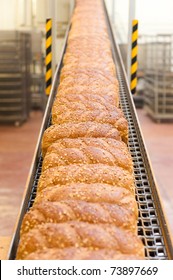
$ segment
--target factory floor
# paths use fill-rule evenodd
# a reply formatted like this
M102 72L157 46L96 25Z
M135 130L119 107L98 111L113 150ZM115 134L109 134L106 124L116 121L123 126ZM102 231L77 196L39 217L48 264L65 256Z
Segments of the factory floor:
M25 189L25 186L30 167L40 128L42 120L43 114L41 111L33 111L30 115L29 120L19 127L16 127L12 125L0 125L0 236L9 236L13 233L13 228L15 224L21 203L23 194Z
M21 204L23 194L25 189L25 185L29 171L40 128L43 116L41 111L33 111L31 114L30 119L20 127L0 125L0 130L0 243L2 237L5 238L12 235L14 227ZM173 168L173 123L161 123L159 124L152 121L143 110L138 110L138 115L145 141L149 154L154 172L158 185L165 212L170 228L171 235L173 235Z

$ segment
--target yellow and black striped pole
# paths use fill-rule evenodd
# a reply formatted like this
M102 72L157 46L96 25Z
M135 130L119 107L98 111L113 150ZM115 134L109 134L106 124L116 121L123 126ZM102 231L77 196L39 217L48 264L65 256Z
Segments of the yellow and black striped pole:
M50 93L51 86L52 82L52 19L48 18L50 19L46 19L46 61L45 59L46 67L46 73L45 77L46 83L46 95L49 95Z
M137 68L138 66L137 61L138 47L137 43L138 37L138 20L133 20L132 23L132 39L131 56L131 80L130 87L132 94L134 94L136 93L137 79Z

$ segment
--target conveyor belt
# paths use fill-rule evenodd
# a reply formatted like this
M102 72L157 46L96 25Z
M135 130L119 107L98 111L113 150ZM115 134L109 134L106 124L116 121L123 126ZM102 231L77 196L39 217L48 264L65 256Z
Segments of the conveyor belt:
M136 185L136 197L139 210L138 229L138 233L142 240L145 246L145 251L146 259L156 260L173 259L173 250L171 240L160 201L155 181L150 164L143 139L141 133L133 102L128 85L119 49L115 41L108 15L105 6L104 6L112 48L113 55L117 71L117 74L120 86L121 107L128 121L129 127L129 148L133 159ZM46 109L39 137L31 168L27 183L20 214L16 226L14 235L9 253L9 259L14 259L15 257L19 239L19 233L20 227L23 217L26 212L32 205L35 197L38 180L41 173L42 162L41 149L41 141L44 130L50 125L51 119L51 108L57 89L59 81L59 76L62 65L62 59L65 51L68 32L68 28L66 35L65 43L61 57L60 63L57 68L55 75L51 92Z

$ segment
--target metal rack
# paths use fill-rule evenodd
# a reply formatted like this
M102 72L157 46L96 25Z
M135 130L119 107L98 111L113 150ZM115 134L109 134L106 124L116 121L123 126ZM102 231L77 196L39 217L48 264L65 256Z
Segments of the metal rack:
M31 45L30 34L17 31L1 31L0 34L0 122L12 122L17 125L21 123L27 119L29 115L30 107L30 64L31 54L30 56Z
M141 133L133 102L128 85L119 49L116 43L105 6L104 6L110 38L112 45L112 51L116 66L120 89L121 107L128 121L129 127L129 148L133 159L136 185L136 197L139 209L138 232L145 246L145 251L146 259L156 260L163 259L173 259L173 252L171 240L160 201L157 189L146 150ZM39 137L27 183L21 209L15 229L14 234L9 253L9 259L14 259L15 257L19 239L20 226L24 215L31 206L35 198L38 180L41 173L42 164L41 147L41 141L44 130L51 124L51 109L59 81L59 77L62 64L63 55L65 51L68 33L69 29L67 31L65 43L60 62L57 68L55 75L51 92L46 109Z
M173 36L165 34L165 35L150 36L146 36L146 55L145 78L146 83L145 98L145 108L148 113L151 117L157 121L168 119L173 120L173 59Z

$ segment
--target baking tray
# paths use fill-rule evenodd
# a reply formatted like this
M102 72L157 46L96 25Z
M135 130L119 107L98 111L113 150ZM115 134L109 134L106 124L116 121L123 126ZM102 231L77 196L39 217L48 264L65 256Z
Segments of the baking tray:
M138 229L138 233L144 244L145 248L145 253L146 259L155 260L173 259L173 252L171 240L160 199L155 181L141 132L134 105L130 92L123 65L119 49L114 36L107 11L104 3L105 14L112 47L112 52L116 67L118 80L119 80L120 91L121 107L128 121L129 127L129 149L131 153L134 165L135 180L136 186L136 198L139 210ZM60 71L62 66L62 60L65 52L68 34L70 26L69 26L66 33L65 42L61 56L60 62L58 66L55 74L51 91L48 101L43 120L37 144L28 178L21 208L15 228L8 256L9 259L15 259L19 238L19 233L22 220L25 213L32 205L35 198L38 181L41 173L42 164L41 147L41 141L44 131L51 123L51 110L54 98L58 87Z

